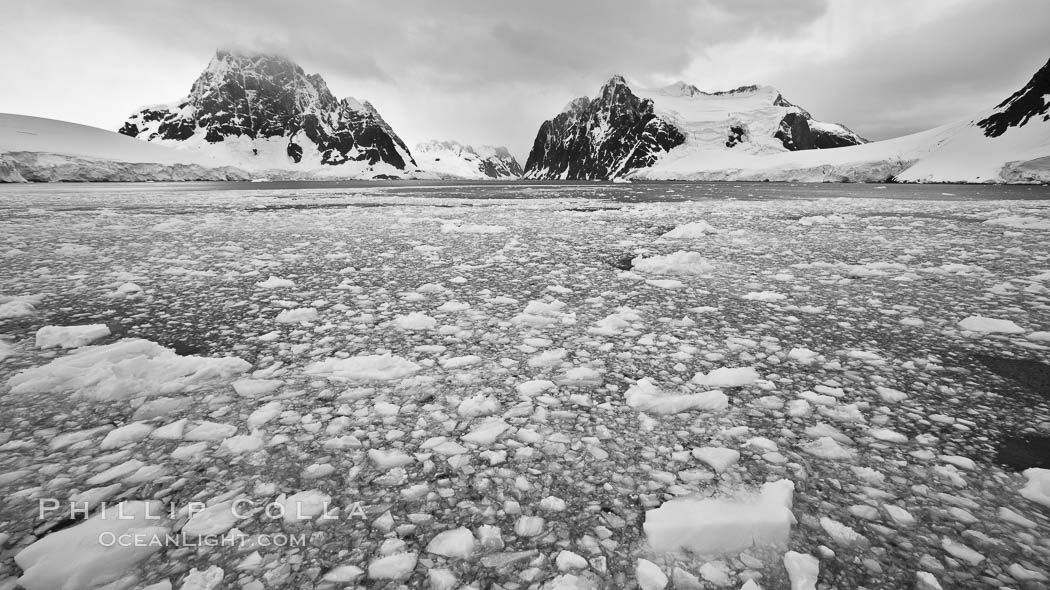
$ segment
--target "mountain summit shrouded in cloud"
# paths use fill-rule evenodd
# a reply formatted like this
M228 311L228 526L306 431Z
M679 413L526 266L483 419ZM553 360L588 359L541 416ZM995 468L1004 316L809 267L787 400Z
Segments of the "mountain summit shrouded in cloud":
M183 149L200 151L231 164L256 169L311 169L341 166L352 167L367 175L402 172L415 166L408 148L372 105L352 98L336 99L320 74L308 74L290 59L273 55L235 53L219 50L192 87L188 96L171 104L147 107L133 114L119 130L124 135Z

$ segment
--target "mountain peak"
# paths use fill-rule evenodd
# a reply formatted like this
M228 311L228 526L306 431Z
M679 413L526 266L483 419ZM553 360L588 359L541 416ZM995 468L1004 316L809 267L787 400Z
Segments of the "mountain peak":
M674 83L659 89L658 90L663 94L670 96L693 96L706 94L694 85L682 81L678 81Z
M432 140L418 144L415 149L416 157L420 168L429 172L435 173L444 178L492 179L520 178L523 172L520 165L505 147L498 147L483 145L476 149L472 146L453 140Z
M364 167L385 163L400 171L414 163L407 148L371 104L351 98L337 100L319 74L307 75L299 65L284 56L219 49L194 83L187 97L173 104L146 108L132 115L121 129L120 133L148 141L173 142L175 146L204 150L235 160L234 164L274 168L300 164L332 166L358 161Z
M997 137L1003 134L1011 127L1022 127L1031 119L1042 115L1042 121L1050 121L1050 102L1045 97L1050 94L1050 59L1036 73L1026 85L1006 99L996 107L996 112L976 124L985 129L985 135L989 137Z

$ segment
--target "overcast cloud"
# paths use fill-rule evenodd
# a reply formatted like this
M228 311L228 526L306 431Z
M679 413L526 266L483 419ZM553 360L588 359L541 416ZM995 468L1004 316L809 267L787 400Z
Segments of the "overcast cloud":
M431 138L506 145L520 158L526 157L539 124L577 95L594 95L603 81L616 72L645 87L684 79L707 91L754 83L771 84L819 119L842 122L868 138L882 139L948 123L994 105L1022 85L1050 56L1050 3L1043 0L889 0L879 1L652 0L536 1L529 2L412 0L388 3L344 1L213 0L206 2L163 0L38 0L7 5L0 26L0 55L5 56L0 86L0 111L42 116L114 129L138 106L182 98L219 46L282 53L325 78L335 94L370 100L410 146Z

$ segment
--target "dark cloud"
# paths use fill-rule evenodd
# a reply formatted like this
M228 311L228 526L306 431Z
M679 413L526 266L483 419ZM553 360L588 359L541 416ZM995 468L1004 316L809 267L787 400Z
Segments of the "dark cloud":
M1010 2L985 1L973 3L926 26L893 34L861 47L847 55L817 63L796 64L772 75L769 83L776 85L790 99L806 106L820 119L842 121L857 132L877 140L919 131L972 116L977 112L994 106L1024 84L1050 57L1050 39L1046 25L1050 20L1050 3L1043 0L1014 0Z
M139 104L171 100L185 93L216 47L283 53L325 78L335 93L371 100L410 144L433 137L506 144L519 156L525 156L538 125L575 96L595 93L603 81L616 72L646 84L677 79L716 48L754 44L769 79L740 81L772 84L820 118L844 122L876 138L939 124L1022 82L1038 66L1050 4L1042 0L1018 0L1007 3L978 0L946 5L944 17L931 25L889 34L859 49L795 64L768 47L800 42L828 11L827 0L617 0L502 2L478 0L409 0L387 3L357 1L217 0L190 3L183 0L41 0L8 6L0 28L0 50L8 59L5 92L0 93L0 109L113 127ZM724 72L755 71L754 64L710 64ZM705 88L705 80L689 80Z

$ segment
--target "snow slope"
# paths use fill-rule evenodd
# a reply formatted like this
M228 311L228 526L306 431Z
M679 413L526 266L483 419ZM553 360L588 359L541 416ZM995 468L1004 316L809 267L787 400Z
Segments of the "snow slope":
M723 109L730 118L735 103L728 99L698 104L694 96L651 94L664 117L676 118L689 133L685 144L665 154L651 167L634 173L634 178L694 180L758 180L815 182L826 181L884 182L891 179L910 182L1050 182L1050 118L1047 99L1050 94L1050 65L1049 61L1026 86L994 108L982 112L971 118L900 138L827 150L777 151L768 136L770 122L774 119L777 106L755 110L749 122L750 141L728 150L717 144L719 129L695 121L712 119ZM759 89L753 94L769 94L773 90Z
M230 180L247 178L247 174L234 168L223 167L204 156L138 141L110 131L63 121L28 116L0 113L0 182L48 181L128 181L151 180Z
M483 146L477 148L454 141L435 141L418 144L414 151L415 158L421 170L435 173L443 177L486 180L491 179L507 179L520 178L522 174L521 166L505 147Z
M819 135L828 134L838 137L850 138L848 143L864 143L863 139L842 125L814 121L805 110L786 101L776 89L770 86L748 86L725 92L705 93L694 86L679 82L663 88L637 90L638 95L653 101L656 114L669 121L686 135L686 144L672 151L695 149L723 151L728 148L750 154L780 153L789 149L778 135L787 116L794 114L806 120L810 136L816 130ZM744 132L734 146L727 146L727 139L732 135L734 126ZM816 147L833 147L829 145L823 146L814 138L809 141ZM795 149L809 149L808 144ZM785 135L790 136L790 130L785 128Z

